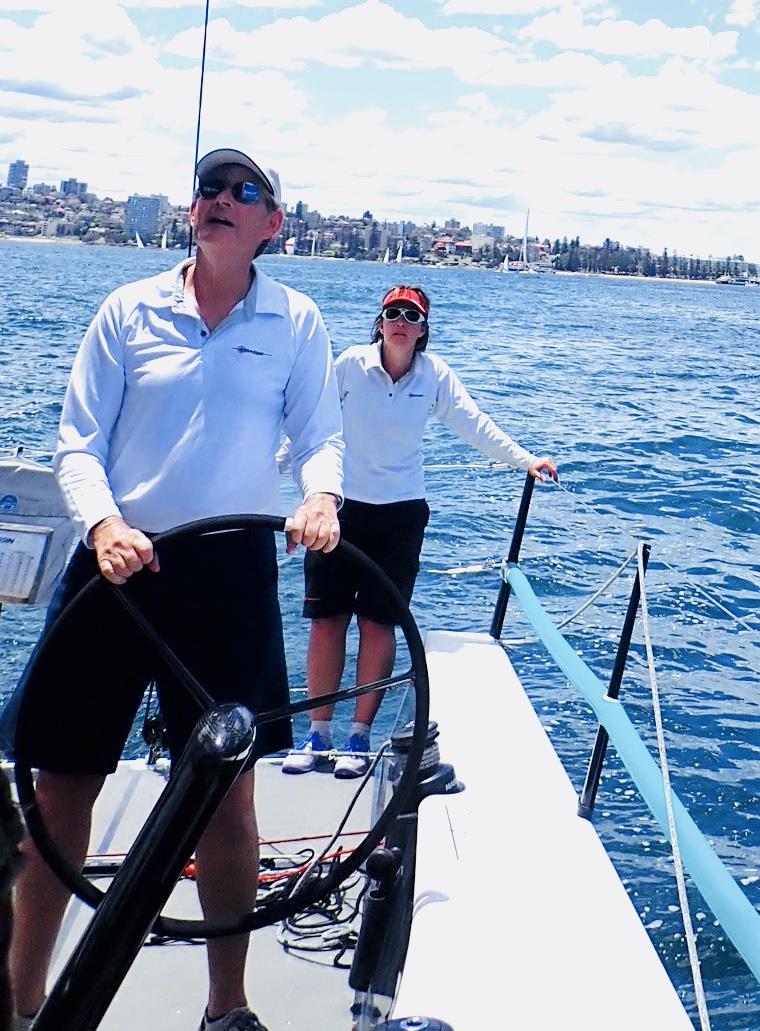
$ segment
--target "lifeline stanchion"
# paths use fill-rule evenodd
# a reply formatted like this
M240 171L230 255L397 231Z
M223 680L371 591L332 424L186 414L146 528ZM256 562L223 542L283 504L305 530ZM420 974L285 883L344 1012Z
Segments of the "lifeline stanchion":
M518 562L520 550L535 482L534 478L528 472L525 482L507 559L508 564L514 564ZM510 593L510 585L504 577L499 592L489 633L497 641L501 635Z
M640 577L637 571L633 584L607 694L607 698L618 699L639 604L641 591ZM579 800L577 812L580 817L590 820L592 815L609 737L604 727L599 726L584 785ZM651 549L649 544L643 544L642 567L645 573Z

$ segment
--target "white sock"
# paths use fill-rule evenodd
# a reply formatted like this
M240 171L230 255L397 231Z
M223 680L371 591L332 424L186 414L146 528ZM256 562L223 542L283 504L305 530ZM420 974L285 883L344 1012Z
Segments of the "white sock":
M323 740L325 740L330 745L332 745L331 727L331 721L327 720L323 721L312 721L310 727L310 733L317 732Z
M352 736L356 734L369 738L370 736L371 726L370 724L354 721L351 725L350 735Z

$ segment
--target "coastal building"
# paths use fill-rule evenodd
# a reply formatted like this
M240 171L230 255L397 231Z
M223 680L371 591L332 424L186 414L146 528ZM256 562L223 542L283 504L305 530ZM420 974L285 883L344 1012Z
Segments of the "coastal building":
M87 192L87 182L79 182L75 177L60 181L60 191L64 196L75 197L83 197Z
M489 226L485 226L479 223L474 223L473 230L470 242L473 253L481 253L488 250L493 250L495 239L492 234L483 232L480 230L492 228Z
M27 187L29 168L28 163L22 160L17 160L10 163L7 179L7 187L23 190Z
M129 237L134 238L135 234L139 234L142 240L151 239L156 234L159 217L162 211L162 202L166 199L156 195L150 196L133 195L128 198L125 210L125 228Z
M504 239L505 231L505 227L491 224L479 223L474 223L472 231L473 237L477 236L490 238L492 241ZM473 249L475 249L475 245L473 242Z

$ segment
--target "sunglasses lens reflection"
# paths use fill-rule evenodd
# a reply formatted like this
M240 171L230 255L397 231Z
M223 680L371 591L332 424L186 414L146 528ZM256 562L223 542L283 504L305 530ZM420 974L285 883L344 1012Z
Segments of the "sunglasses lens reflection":
M410 324L417 324L424 321L424 317L419 311L412 309L403 309L395 307L388 307L383 312L383 318L387 321L395 321L402 317Z
M261 190L258 184L250 181L235 182L229 187L233 199L242 205L252 205L256 203L261 195ZM227 188L228 184L220 180L209 180L199 183L198 194L203 198L209 200L217 197Z

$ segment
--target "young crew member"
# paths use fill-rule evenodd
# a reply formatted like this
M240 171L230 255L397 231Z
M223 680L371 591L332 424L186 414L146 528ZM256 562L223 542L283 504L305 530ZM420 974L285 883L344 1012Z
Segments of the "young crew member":
M342 536L370 556L390 577L408 602L411 598L419 566L419 557L429 513L424 487L422 443L427 419L433 415L460 437L492 459L529 472L536 480L557 479L557 468L550 457L539 458L516 443L480 410L449 366L439 357L428 353L430 301L422 288L400 285L386 292L371 331L371 344L349 347L335 361L344 422L344 505L339 514ZM391 674L395 657L394 615L378 589L365 583L348 561L336 556L328 561L311 552L305 558L305 616L312 620L306 672L309 696L315 698L338 689L344 666L347 629L355 612L360 630L356 677L358 685L378 681ZM367 768L371 726L382 699L382 691L358 697L349 740L333 771L337 777L361 776ZM309 772L332 746L330 706L314 709L309 734L284 761L283 773Z

